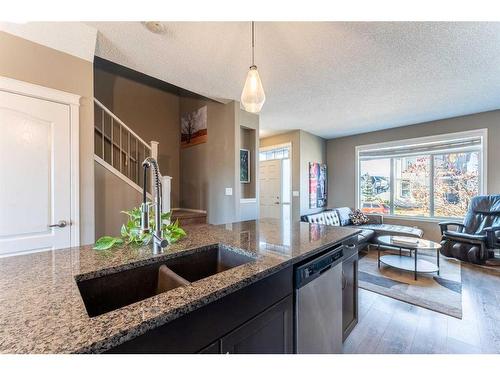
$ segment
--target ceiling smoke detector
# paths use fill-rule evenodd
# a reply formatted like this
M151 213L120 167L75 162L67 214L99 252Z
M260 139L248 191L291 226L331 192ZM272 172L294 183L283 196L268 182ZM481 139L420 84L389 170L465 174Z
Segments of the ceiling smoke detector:
M141 23L151 32L157 34L161 34L165 33L166 29L165 25L161 22L157 21L146 21Z

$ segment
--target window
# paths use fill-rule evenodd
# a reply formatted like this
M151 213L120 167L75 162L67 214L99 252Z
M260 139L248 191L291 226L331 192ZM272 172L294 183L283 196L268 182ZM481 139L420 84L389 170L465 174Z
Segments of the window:
M471 198L479 194L485 193L485 158L486 130L480 130L446 135L357 147L357 205L363 212L412 217L442 218L451 217L464 217Z
M270 150L262 151L259 152L259 160L262 161L280 159L285 159L289 158L289 147L287 146Z

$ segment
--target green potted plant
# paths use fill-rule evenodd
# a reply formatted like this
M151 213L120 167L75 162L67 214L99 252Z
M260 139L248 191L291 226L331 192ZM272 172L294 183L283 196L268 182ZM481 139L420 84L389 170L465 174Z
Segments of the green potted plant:
M120 237L104 236L98 239L92 249L99 250L106 250L116 246L125 245L123 244L130 245L130 244L139 246L148 245L152 239L152 233L141 233L140 226L141 228L140 222L141 212L139 208L134 208L127 211L121 211L129 217L126 223L121 226ZM173 223L170 222L171 216L171 212L161 214L162 224L162 237L166 239L170 245L176 242L180 239L186 236L186 232L179 226L178 219ZM151 232L155 230L154 215L154 211L150 217L150 223Z

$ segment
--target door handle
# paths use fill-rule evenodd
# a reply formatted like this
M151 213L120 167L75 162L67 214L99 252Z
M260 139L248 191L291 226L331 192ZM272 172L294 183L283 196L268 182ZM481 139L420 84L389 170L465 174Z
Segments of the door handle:
M342 290L344 290L347 285L347 280L345 276L344 270L342 270Z
M57 224L52 224L47 226L51 228L53 227L56 227L63 228L67 226L67 222L64 220L60 220Z

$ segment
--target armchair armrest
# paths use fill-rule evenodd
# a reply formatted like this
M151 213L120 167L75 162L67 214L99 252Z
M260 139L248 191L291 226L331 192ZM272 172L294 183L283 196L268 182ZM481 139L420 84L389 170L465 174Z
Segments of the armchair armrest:
M461 242L465 242L473 244L481 244L487 241L487 236L485 235L469 234L460 232L452 231L444 231L443 236L443 238L449 239Z
M490 249L500 248L500 235L497 235L497 232L500 233L500 226L495 226L497 227L492 227L484 228L485 233L486 231L487 240L487 244Z
M383 224L383 215L379 214L366 214L367 218L368 216L369 222L367 223L372 224Z
M460 231L455 233L462 233L465 226L464 227L463 223L457 222L448 221L446 222L441 222L437 224L440 226L441 234L443 235L445 231L448 231L448 226L457 226L459 230Z

